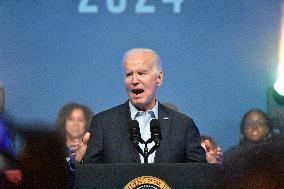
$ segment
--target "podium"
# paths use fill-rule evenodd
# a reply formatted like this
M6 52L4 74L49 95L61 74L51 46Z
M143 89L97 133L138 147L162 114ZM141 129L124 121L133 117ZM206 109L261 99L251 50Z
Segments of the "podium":
M160 179L166 183L171 189L210 188L220 188L221 179L222 175L222 170L221 165L217 164L197 163L189 163L167 164L136 164L81 164L77 166L75 177L75 189L122 189L130 182L137 177L148 176L154 177ZM146 187L139 187L142 188L148 188ZM134 186L129 188L135 188ZM147 187L150 188L155 188L153 187Z

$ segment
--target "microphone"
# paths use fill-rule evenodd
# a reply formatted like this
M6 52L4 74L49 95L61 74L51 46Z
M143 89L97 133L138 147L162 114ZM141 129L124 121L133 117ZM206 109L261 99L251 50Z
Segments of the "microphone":
M155 144L159 145L159 144L162 139L162 135L159 121L157 120L159 119L152 119L150 122L150 127L151 137L155 143Z
M135 144L139 144L139 141L141 141L141 135L139 126L139 122L136 120L131 120L129 123L129 136L130 140L134 142Z

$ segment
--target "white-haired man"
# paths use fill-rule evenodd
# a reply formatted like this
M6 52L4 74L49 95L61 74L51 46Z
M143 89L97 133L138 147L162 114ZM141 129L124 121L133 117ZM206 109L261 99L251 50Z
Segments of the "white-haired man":
M150 137L150 121L153 119L159 119L162 137L159 148L149 156L148 163L172 163L195 162L206 162L206 157L204 149L200 146L200 137L198 129L191 118L183 114L168 108L159 103L156 94L158 87L162 85L163 79L163 72L161 63L158 54L150 49L135 48L128 51L125 55L123 61L124 83L128 96L128 101L120 105L95 115L93 121L93 125L88 133L84 137L83 141L75 140L71 146L70 151L71 160L78 162L82 161L90 163L144 163L143 155L139 154L133 143L129 138L129 134L128 123L132 120L138 120L141 133L141 137L145 140ZM154 145L152 141L149 147L150 148ZM139 145L143 150L143 143Z

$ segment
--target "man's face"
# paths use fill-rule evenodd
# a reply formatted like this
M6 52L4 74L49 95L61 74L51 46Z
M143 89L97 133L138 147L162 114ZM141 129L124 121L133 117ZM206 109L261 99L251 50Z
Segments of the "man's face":
M163 75L162 71L158 71L158 69L155 64L155 57L152 53L148 52L144 53L136 53L128 55L124 63L124 82L128 95L130 102L137 108L141 110L148 110L152 109L155 105L156 91L157 87L162 84Z

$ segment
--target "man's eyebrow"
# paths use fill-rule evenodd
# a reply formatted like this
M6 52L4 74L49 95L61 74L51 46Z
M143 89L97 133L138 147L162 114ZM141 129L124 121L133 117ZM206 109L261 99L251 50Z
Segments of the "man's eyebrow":
M148 72L150 70L144 69L142 70L137 71L139 72Z

